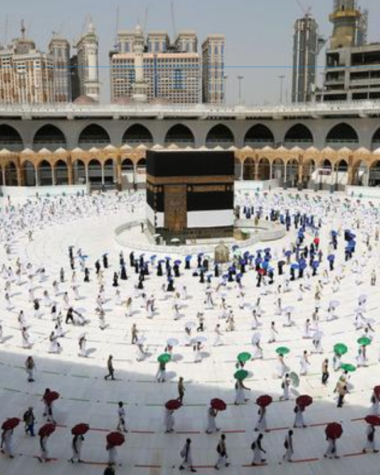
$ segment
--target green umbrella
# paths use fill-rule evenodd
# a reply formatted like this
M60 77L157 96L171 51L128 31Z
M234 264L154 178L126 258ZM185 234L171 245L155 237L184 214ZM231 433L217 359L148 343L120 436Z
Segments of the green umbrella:
M250 353L246 352L243 352L239 354L237 358L239 362L246 362L250 360L252 356Z
M357 340L357 343L362 346L367 346L371 344L371 340L367 337L362 337Z
M289 377L291 381L293 386L297 388L298 386L299 388L300 381L299 377L295 372L291 372L289 375Z
M336 343L338 344L334 345L334 353L341 356L347 353L348 351L348 347L344 344L340 343Z
M356 371L356 367L354 365L350 364L342 364L341 367L344 371L350 372L354 372Z
M157 359L158 362L161 363L168 363L171 359L171 355L167 353L163 353L165 354L161 354Z
M240 370L236 372L235 372L234 376L236 380L242 381L248 377L248 371L244 370Z
M290 353L290 349L286 347L280 347L276 349L276 353L280 355L285 355L289 353Z

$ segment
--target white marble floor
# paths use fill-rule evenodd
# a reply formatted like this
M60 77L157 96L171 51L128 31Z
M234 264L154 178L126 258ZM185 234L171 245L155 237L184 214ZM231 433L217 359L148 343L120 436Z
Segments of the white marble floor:
M42 300L44 288L53 296L52 282L58 279L61 266L66 270L67 282L61 286L61 291L68 291L71 299L68 245L82 248L91 269L91 283L85 284L78 267L79 292L81 297L74 305L91 321L86 327L63 326L67 334L60 340L63 350L60 355L49 354L49 333L55 328L48 310L44 306L42 319L36 319L28 297L27 284L12 286L13 310L7 310L2 291L0 309L5 341L0 348L0 422L9 417L21 417L28 406L34 406L39 426L44 423L41 397L46 387L60 392L61 397L55 404L57 427L49 442L50 463L40 464L36 458L39 453L38 439L25 437L22 424L14 432L15 459L11 460L3 455L0 459L0 472L8 475L53 473L58 475L79 473L85 475L103 473L107 459L105 436L117 427L117 401L125 401L129 433L125 444L119 449L117 473L168 475L179 473L180 451L187 437L192 437L194 464L200 474L213 472L219 435L206 435L208 402L216 396L228 402L228 409L218 415L218 424L226 435L231 466L220 472L238 474L258 472L264 475L283 474L378 474L377 454L362 454L365 438L366 424L363 419L368 414L373 386L380 384L379 349L380 345L378 309L380 282L370 287L370 276L373 268L378 268L380 246L374 239L377 218L360 205L348 210L342 207L342 202L328 205L329 196L323 196L325 203L315 204L315 212L324 219L321 235L323 262L302 302L297 301L299 281L290 283L291 291L282 295L283 306L294 305L295 326L283 329L284 316L274 316L275 284L266 296L257 288L254 272L250 270L243 278L247 306L241 311L234 284L228 284L227 301L235 313L236 331L223 334L224 346L213 347L215 325L219 320L219 307L205 311L206 342L202 362L195 365L192 347L183 346L185 321L195 320L196 312L204 308L205 286L182 267L179 282L187 287L189 298L181 302L181 318L174 322L171 295L164 301L160 300L160 288L165 279L156 277L154 268L145 283L145 293L157 296L157 311L153 319L147 319L142 299L134 299L134 316L126 318L124 308L115 304L115 289L112 285L112 273L118 270L118 249L113 238L113 228L127 220L143 216L142 206L133 214L119 209L35 230L32 243L27 240L26 231L19 233L8 262L2 244L0 264L14 265L16 258L46 269L47 279L39 284L37 278L35 293ZM362 283L358 284L354 261L347 263L339 291L333 294L331 283L338 270L331 273L322 293L321 318L324 355L311 355L309 375L301 377L300 388L292 388L292 399L301 394L310 394L315 402L306 412L307 429L295 429L294 442L295 449L294 464L282 462L284 436L294 420L294 400L280 403L281 381L276 377L277 347L286 345L291 351L286 360L289 367L299 374L299 358L304 350L312 351L312 341L302 338L305 319L311 317L314 307L314 288L326 268L328 233L334 228L351 228L357 235L357 257L365 261ZM354 310L361 294L368 295L366 317L372 319L375 331L373 342L368 348L369 365L351 374L352 388L342 409L336 408L335 384L341 373L331 371L329 386L323 387L320 381L322 359L333 357L332 348L335 343L344 342L350 349L344 360L356 365L357 341L364 330L355 331ZM237 353L252 350L251 306L261 294L263 311L261 330L264 360L247 362L246 369L251 373L245 383L250 389L248 404L234 407L234 376ZM265 434L263 444L267 451L267 465L250 468L252 457L250 446L256 435L253 430L257 419L256 397L268 393L275 400L268 410L269 432ZM100 330L95 312L98 284L94 274L94 261L105 253L109 253L110 267L105 273L107 330ZM177 380L184 376L186 391L184 405L176 414L175 434L164 434L164 403L177 396ZM83 447L84 464L74 465L67 462L71 455L71 427L80 421L91 425ZM168 336L180 339L180 345L175 348L175 361L168 364L168 381L164 384L156 383L157 356L163 352ZM326 446L324 430L327 422L340 422L345 430L338 444L340 460L328 460L323 457ZM145 334L150 356L143 362L136 362L136 349L130 342L132 322ZM20 309L25 312L35 344L31 350L23 350L17 316ZM129 280L119 282L122 300L133 294L137 277L128 265ZM23 363L30 353L37 363L36 383L27 383ZM279 254L295 240L296 232L293 228L281 242L254 246L277 248ZM104 381L107 356L113 353L117 381ZM78 358L78 336L85 331L88 339L89 358ZM327 323L327 307L330 300L339 300L338 319ZM275 319L279 332L277 343L268 345L269 325ZM340 236L336 270L344 262L344 241ZM364 255L366 230L370 233L373 246L372 255ZM354 219L361 216L361 229L354 229ZM305 242L310 243L312 237L307 233ZM130 250L124 249L126 261ZM62 295L56 299L62 306ZM0 278L2 288L6 282Z

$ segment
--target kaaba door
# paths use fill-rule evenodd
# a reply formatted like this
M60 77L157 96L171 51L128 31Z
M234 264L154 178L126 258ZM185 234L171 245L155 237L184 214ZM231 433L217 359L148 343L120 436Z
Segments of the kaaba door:
M165 228L172 232L181 232L187 228L187 208L186 189L186 185L166 185L165 188L164 201L165 223Z

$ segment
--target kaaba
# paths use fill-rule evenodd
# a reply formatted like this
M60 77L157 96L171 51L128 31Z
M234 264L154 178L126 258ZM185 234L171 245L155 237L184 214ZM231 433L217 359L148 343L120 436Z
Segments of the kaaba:
M147 218L149 230L153 234L158 234L166 241L176 238L181 242L188 240L215 238L228 238L233 236L234 220L234 153L227 151L147 151Z

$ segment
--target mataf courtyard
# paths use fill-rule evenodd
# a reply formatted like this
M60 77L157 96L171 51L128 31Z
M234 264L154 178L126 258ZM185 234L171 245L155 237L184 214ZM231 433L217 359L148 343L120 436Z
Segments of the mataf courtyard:
M119 474L177 474L182 463L187 470L183 449L187 438L191 438L191 464L198 473L213 473L216 462L223 473L302 474L335 473L376 474L379 462L368 435L376 423L378 407L379 364L380 342L377 310L379 295L379 214L377 201L352 199L341 193L289 192L278 189L271 192L237 192L235 202L240 205L240 218L265 222L273 220L286 231L281 239L244 247L244 242L229 245L229 263L214 264L214 252L200 253L182 246L175 251L152 245L142 230L136 227L122 247L115 241L115 229L123 223L145 221L145 199L142 192L114 193L9 201L1 199L1 335L0 361L1 393L0 420L21 419L12 431L3 430L3 453L0 459L0 472L6 474L102 474L110 460ZM25 433L23 415L32 406L35 417L34 438ZM72 427L87 423L84 439L73 448ZM336 440L334 431L325 435L329 423L339 423L344 433ZM106 380L108 355L113 355L114 378ZM227 458L216 451L222 433L225 437ZM322 366L327 358L329 379L322 385ZM27 374L25 363L31 355L36 366ZM293 430L291 454L285 441L289 430ZM50 437L39 430L53 424ZM119 431L125 438L121 446L114 433ZM265 454L257 449L259 433ZM182 376L185 394L177 385ZM344 405L337 408L339 394ZM47 388L56 395L46 397ZM123 402L124 415L117 403Z

